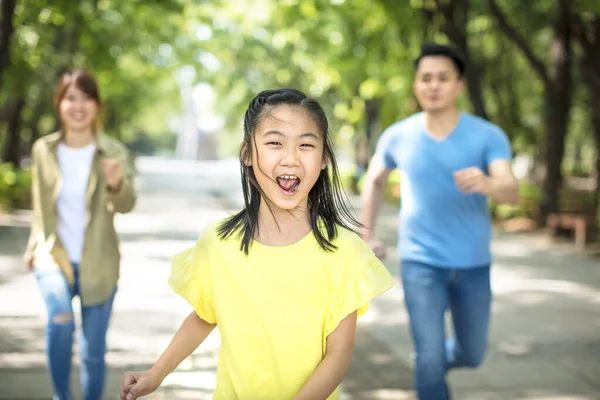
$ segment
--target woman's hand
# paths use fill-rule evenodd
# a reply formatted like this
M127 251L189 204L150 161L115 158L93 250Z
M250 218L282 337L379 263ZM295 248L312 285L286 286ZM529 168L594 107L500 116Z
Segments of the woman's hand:
M32 253L30 252L25 252L25 254L23 256L23 261L29 271L32 271L34 267L33 262L34 258Z
M107 159L102 161L102 165L107 184L110 190L114 192L118 192L121 186L123 177L123 172L121 164L118 160L111 159Z

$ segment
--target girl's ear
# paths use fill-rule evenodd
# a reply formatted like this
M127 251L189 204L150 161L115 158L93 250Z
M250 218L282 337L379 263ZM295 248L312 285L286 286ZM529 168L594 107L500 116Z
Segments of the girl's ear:
M243 164L248 167L252 166L252 160L250 146L249 148L248 142L244 141L242 145L241 153L241 157L243 161Z
M329 160L327 155L324 155L323 157L322 166L321 164L321 169L323 170L327 167Z

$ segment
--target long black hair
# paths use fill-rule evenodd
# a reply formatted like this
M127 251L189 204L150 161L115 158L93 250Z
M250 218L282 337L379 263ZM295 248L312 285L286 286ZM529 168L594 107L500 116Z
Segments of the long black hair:
M218 228L218 235L222 241L237 231L241 239L241 249L247 255L258 226L258 218L262 192L257 180L252 166L247 165L251 156L253 141L256 129L264 119L268 117L273 108L280 105L291 105L301 107L309 113L320 130L324 141L323 156L328 159L327 167L321 171L317 180L308 195L308 207L312 231L319 245L326 251L333 251L338 248L331 242L337 237L337 225L353 230L352 226L360 227L361 225L353 215L346 204L344 192L339 177L339 173L330 138L328 121L324 111L317 101L294 89L263 90L251 101L244 115L244 139L240 155L240 163L242 186L245 206L241 211L225 220ZM326 231L326 235L321 231L322 227Z

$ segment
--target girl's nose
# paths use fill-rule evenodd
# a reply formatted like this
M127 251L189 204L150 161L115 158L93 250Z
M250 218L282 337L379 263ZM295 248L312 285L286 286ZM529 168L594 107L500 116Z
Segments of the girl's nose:
M298 154L296 148L292 149L286 150L281 161L281 164L285 166L297 166L299 163L299 159Z

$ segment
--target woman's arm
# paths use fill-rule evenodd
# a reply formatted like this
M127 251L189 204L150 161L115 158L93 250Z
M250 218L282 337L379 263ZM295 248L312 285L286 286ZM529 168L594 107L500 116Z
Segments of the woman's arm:
M109 197L113 204L115 212L126 213L132 210L136 202L136 198L133 180L133 168L129 160L129 154L123 149L124 153L113 159L109 159L103 160L102 164L107 181L109 192Z
M126 372L121 381L121 399L131 400L152 393L172 371L198 347L214 329L216 325L208 323L199 317L196 312L192 312L185 320L175 335L170 344L150 370L142 372Z
M294 398L294 400L325 400L331 395L340 384L350 368L352 358L357 319L357 313L356 311L343 319L337 327L327 338L327 347L325 356L298 394Z
M29 269L33 269L33 255L37 241L38 232L40 229L39 225L41 216L41 203L39 185L39 180L35 147L32 149L31 180L31 194L32 216L32 220L29 237L24 257L25 264Z

